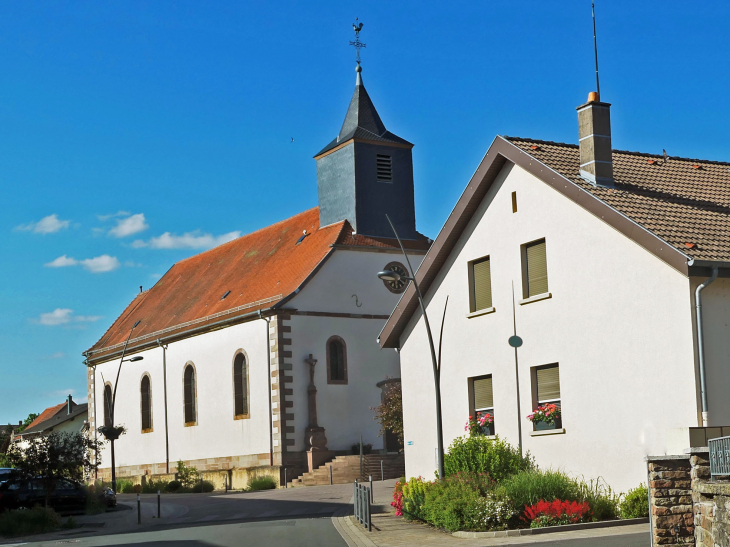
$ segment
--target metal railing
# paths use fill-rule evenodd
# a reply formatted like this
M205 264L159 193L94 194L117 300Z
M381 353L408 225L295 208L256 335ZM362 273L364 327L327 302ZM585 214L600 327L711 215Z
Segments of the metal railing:
M370 532L372 528L371 515L371 491L369 487L359 484L357 480L354 483L354 513L355 517L360 524Z
M717 476L726 476L730 475L730 437L719 437L721 438L711 439L708 442L709 448L710 468L711 476L713 479Z

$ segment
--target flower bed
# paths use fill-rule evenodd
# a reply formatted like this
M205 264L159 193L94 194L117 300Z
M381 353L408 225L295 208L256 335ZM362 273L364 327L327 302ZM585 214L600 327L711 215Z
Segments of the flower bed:
M490 531L523 528L533 528L630 517L638 515L648 510L647 495L640 488L626 496L616 493L600 479L588 481L571 477L560 471L539 469L529 454L521 456L517 450L498 437L491 439L480 433L483 424L476 423L471 428L471 416L466 428L472 435L455 439L444 458L446 477L440 480L427 481L420 477L396 483L392 504L398 516L424 521L434 526L450 531ZM548 417L556 418L553 409L544 409Z

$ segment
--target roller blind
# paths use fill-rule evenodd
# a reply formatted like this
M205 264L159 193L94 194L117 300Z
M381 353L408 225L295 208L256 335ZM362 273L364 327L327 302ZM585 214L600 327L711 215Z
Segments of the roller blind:
M526 249L528 297L530 297L548 292L547 266L546 263L546 249L545 240L528 245Z
M559 366L554 366L543 368L537 370L537 394L538 402L560 399Z
M473 272L473 285L474 307L474 311L490 308L492 307L491 277L490 266L490 260L487 258L472 264Z
M477 409L493 408L493 400L492 377L479 379L473 381L474 399L474 408Z

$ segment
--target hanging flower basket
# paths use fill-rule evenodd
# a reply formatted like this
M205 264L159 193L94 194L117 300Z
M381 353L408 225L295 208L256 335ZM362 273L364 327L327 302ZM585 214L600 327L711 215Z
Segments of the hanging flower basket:
M110 441L117 440L120 436L126 432L126 428L123 426L102 426L97 429L106 439Z

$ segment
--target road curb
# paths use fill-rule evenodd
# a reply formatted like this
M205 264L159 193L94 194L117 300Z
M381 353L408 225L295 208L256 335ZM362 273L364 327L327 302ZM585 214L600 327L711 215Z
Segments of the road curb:
M348 545L348 547L377 547L377 545L365 535L364 531L354 524L351 519L352 508L348 507L339 510L332 517L332 521L335 528Z
M649 518L636 518L630 519L616 520L564 525L540 528L485 532L475 532L459 531L452 533L452 536L464 539L477 539L527 536L561 532L567 532L580 530L606 528L649 523Z

